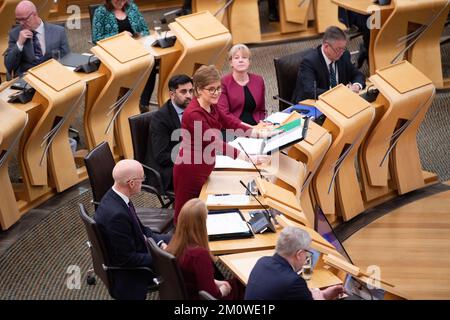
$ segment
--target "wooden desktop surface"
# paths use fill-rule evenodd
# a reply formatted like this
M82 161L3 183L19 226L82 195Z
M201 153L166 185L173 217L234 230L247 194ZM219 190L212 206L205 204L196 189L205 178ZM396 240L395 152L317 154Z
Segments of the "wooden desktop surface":
M247 252L259 250L271 249L275 248L275 245L278 237L278 233L282 230L282 226L277 226L276 233L269 232L261 234L257 234L252 238L235 239L229 240L210 241L209 244L212 254L216 255L236 253ZM246 221L250 221L249 210L244 210L246 211L241 211Z
M207 202L208 195L221 194L245 194L246 190L239 182L241 180L246 184L260 175L254 171L213 171L203 186L200 193L199 198L206 202ZM208 205L208 209L224 209L228 208L251 209L257 209L262 207L257 201L250 197L250 202L246 205ZM261 197L257 198L265 205L265 200Z
M365 15L371 14L374 11L392 10L394 7L393 0L389 5L385 5L381 6L377 4L372 0L330 0L334 3L341 7L352 11L358 13Z
M250 273L258 260L262 257L266 256L270 256L274 254L274 249L266 250L233 254L220 256L219 260L223 262L244 285L247 285ZM323 288L338 284L342 284L342 280L330 271L323 267L316 267L313 271L312 278L306 282L310 289L317 288Z

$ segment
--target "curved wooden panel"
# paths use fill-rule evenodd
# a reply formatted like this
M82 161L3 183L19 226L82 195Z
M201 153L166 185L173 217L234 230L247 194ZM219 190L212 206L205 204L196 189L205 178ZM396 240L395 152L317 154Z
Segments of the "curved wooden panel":
M13 189L8 172L8 164L11 157L11 151L17 145L26 125L27 119L27 114L0 100L0 183L2 191L0 193L0 226L3 230L7 229L19 219L21 215L20 215Z

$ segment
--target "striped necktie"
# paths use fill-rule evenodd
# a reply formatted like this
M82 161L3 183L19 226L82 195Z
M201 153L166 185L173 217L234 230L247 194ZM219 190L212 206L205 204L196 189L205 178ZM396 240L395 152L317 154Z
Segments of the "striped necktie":
M335 70L333 66L333 62L329 64L329 68L330 84L330 88L332 88L336 86L337 85L336 76Z
M37 36L37 32L35 31L33 31L33 36L32 40L33 42L34 54L36 58L36 59L40 60L43 58L43 54L40 42Z

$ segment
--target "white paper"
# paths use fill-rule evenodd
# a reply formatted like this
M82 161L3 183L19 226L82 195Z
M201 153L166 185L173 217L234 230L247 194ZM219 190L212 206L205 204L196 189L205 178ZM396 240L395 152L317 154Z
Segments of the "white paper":
M303 128L304 127L300 126L299 127L279 134L273 137L267 141L263 150L264 155L265 154L278 148L301 138L303 133L302 132Z
M228 212L230 213L214 214L209 214L207 218L207 229L208 235L247 232L249 229L246 223L238 212Z
M267 117L264 121L273 123L274 124L279 124L286 120L290 115L289 113L277 112L276 112Z
M247 154L252 155L256 155L261 154L262 146L264 139L263 139L239 137L237 138L231 142L229 144L239 150L243 151L241 147L240 147L238 143L240 143L247 153Z
M227 168L238 169L254 169L254 166L250 163L246 161L239 159L233 159L227 156L218 155L217 157L216 155L215 168L218 169L223 169Z
M210 194L207 198L206 202L207 206L212 205L234 205L232 206L246 205L250 204L250 199L248 195L242 194L219 195L218 195Z

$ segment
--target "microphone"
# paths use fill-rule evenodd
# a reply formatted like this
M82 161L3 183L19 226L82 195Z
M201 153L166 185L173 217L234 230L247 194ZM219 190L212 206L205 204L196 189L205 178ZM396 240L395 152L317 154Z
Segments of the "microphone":
M291 106L292 106L295 104L291 102L282 98L278 95L275 95L274 94L273 99L282 101L282 102L287 104Z
M313 81L314 93L314 99L316 102L317 98L317 84L315 80Z
M241 148L247 157L253 165L259 174L262 179L264 179L263 175L262 175L260 170L253 161L244 148L240 142L238 142L238 144Z
M242 180L239 181L241 184L251 195L261 206L265 212L266 217L270 220L270 218L272 218L275 224L278 225L280 225L279 224L276 218L274 213L266 209L265 207L254 194L250 192L249 188L244 184Z

